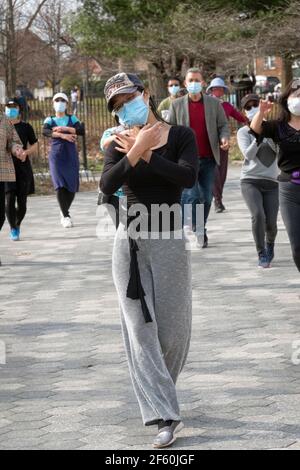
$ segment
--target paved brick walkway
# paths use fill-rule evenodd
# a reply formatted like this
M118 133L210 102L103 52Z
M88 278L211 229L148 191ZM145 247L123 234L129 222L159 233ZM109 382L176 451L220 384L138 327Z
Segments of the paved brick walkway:
M77 197L74 207L75 229L66 231L60 227L56 202L53 197L31 198L22 242L14 243L7 240L7 225L0 234L0 251L4 265L0 271L0 349L6 343L7 363L0 366L0 449L39 449L150 449L153 430L143 428L129 378L119 325L117 300L111 277L111 242L100 241L95 237L96 217L96 196L91 193L82 193ZM192 344L187 364L178 383L179 394L185 426L174 448L191 449L249 449L300 448L300 365L293 364L292 354L300 358L292 344L300 339L300 277L293 264L286 235L281 222L274 268L265 271L257 269L248 213L240 194L237 169L231 169L225 200L228 212L218 215L212 213L209 226L210 248L193 253L194 318Z

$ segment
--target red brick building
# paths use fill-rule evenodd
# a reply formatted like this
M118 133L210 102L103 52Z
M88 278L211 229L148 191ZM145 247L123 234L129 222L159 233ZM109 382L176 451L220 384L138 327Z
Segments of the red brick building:
M281 81L282 75L282 65L283 67L282 59L281 57L271 56L266 56L264 57L260 57L256 59L255 64L255 74L258 75L275 76L279 78Z

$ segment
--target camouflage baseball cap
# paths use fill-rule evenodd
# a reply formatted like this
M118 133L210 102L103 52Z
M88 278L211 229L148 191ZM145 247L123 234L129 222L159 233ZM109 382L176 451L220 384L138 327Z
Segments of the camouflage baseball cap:
M106 83L104 90L105 97L107 102L108 109L111 113L112 109L112 105L111 101L113 97L119 94L133 93L137 91L143 91L145 87L143 83L137 75L133 74L119 73L110 78Z
M245 108L245 107L248 103L252 101L260 103L260 97L256 94L247 94L242 98L241 103L240 105L242 109Z

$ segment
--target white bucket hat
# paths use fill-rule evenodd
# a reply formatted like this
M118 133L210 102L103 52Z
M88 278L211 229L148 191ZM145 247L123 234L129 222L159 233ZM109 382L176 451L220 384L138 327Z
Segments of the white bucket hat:
M225 92L229 92L227 91L229 90L225 83L223 79L219 77L217 77L212 80L206 91L208 91L207 92L213 88L218 87L224 88Z
M66 94L64 93L56 93L53 97L52 101L54 102L57 98L61 98L67 102L68 104L69 100Z

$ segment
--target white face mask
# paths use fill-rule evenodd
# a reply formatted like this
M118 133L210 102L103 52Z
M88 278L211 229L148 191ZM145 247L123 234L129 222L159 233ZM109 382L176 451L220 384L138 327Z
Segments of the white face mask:
M253 107L249 110L245 110L245 113L246 115L249 120L249 121L253 121L252 120L257 113L258 113L259 109L259 107Z
M296 116L300 116L300 97L291 97L289 98L287 103L290 113Z

